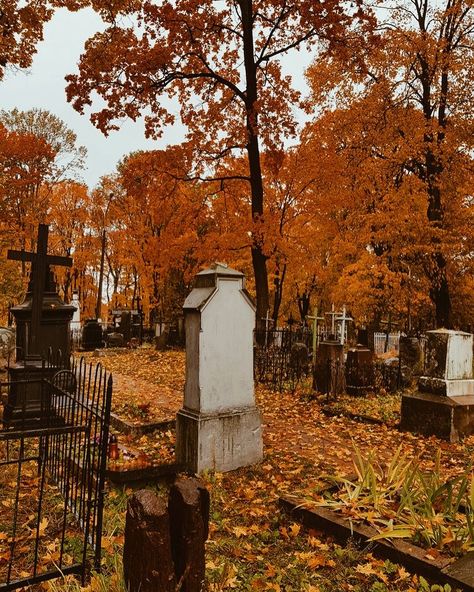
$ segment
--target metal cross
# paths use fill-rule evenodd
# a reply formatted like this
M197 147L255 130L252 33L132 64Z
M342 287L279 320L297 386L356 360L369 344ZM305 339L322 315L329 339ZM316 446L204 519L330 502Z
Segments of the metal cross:
M341 322L341 336L340 340L341 344L344 344L345 340L346 322L350 322L354 320L353 319L352 317L347 317L346 314L346 307L344 304L343 308L342 313L336 313L340 315L341 316L336 317L335 321Z
M72 266L72 259L68 257L62 257L47 254L48 244L48 225L44 224L39 224L38 229L37 248L36 252L31 252L12 250L8 250L6 259L32 263L32 267L31 271L33 291L32 296L32 312L30 330L30 334L28 342L28 357L39 357L41 352L39 341L42 311L43 298L46 280L50 265L56 265L70 267Z
M334 335L335 335L335 317L341 314L340 312L335 312L335 308L333 303L332 305L331 312L328 312L324 314L330 316L331 316L331 334Z

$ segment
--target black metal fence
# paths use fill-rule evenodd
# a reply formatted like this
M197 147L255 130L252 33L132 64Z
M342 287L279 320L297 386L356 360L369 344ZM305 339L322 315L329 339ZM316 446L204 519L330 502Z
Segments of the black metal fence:
M78 362L71 360L68 367L55 372L54 376L31 382L40 383L42 404L39 419L33 428L4 426L0 433L0 592L9 591L71 573L85 577L89 545L92 550L95 568L100 569L105 474L112 390L112 377L99 365L91 366L82 359Z
M312 332L307 329L292 330L288 329L271 329L254 331L254 377L257 382L266 383L274 390L281 390L286 387L294 389L300 380L310 372L311 366L310 361L312 350Z

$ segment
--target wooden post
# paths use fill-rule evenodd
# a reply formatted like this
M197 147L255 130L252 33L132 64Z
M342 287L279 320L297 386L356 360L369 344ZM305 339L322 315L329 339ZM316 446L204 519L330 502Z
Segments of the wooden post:
M125 539L123 560L125 585L128 592L202 592L205 578L205 544L208 534L209 512L210 504L209 493L201 479L194 477L179 476L171 488L167 507L165 499L158 497L152 490L141 490L134 494L128 502L125 531Z
M124 578L128 592L176 592L176 583L172 558L168 510L165 501L150 490L140 490L129 498L126 518L124 552L123 556Z
M318 317L318 307L316 306L313 311L313 316L307 315L305 319L310 320L313 322L312 350L312 357L313 369L315 364L318 339L317 331L318 327L318 320L324 321L324 317Z
M205 578L205 542L208 536L208 527L210 502L209 493L200 478L178 477L171 488L169 496L169 508L171 531L171 543L177 584L181 592L202 592Z

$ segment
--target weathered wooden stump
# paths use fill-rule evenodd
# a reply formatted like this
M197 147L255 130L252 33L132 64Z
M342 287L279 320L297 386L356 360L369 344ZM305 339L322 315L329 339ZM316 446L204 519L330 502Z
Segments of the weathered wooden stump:
M170 517L172 554L175 567L176 580L182 592L202 592L205 576L205 542L208 536L208 529L210 502L209 493L205 487L203 481L197 478L178 477L171 488L169 496L169 513Z
M149 490L141 490L134 494L128 502L125 531L124 558L124 578L128 592L199 592L203 589L205 577L205 544L208 534L208 529L210 502L209 493L200 478L179 476L171 488L167 506L165 500Z
M125 531L124 556L124 578L128 592L174 592L176 588L176 583L172 559L168 509L165 501L157 496L151 490L140 490L133 495L128 502Z

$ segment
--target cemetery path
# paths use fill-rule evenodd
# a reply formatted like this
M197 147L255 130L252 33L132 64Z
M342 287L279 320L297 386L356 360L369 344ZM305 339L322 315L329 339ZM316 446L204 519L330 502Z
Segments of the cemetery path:
M184 355L182 351L172 351L160 352L150 348L144 348L133 350L119 348L103 350L97 354L93 352L80 354L88 361L102 363L112 373L114 385L113 389L112 412L116 414L121 418L137 426L146 423L153 423L174 420L176 413L181 406L184 386Z
M434 437L426 438L399 432L395 427L363 423L344 416L328 417L322 412L321 405L302 387L294 392L274 393L263 385L256 385L257 403L263 414L265 455L267 468L271 465L281 488L290 491L296 487L313 488L323 474L353 475L354 446L367 454L372 453L379 462L389 461L399 447L407 458L419 457L425 470L433 469L437 451L442 450L441 461L446 476L460 472L474 447L474 438L465 440L463 444L450 444ZM159 351L141 348L136 350L117 349L103 350L97 360L102 363L114 374L113 411L136 425L173 418L182 404L185 369L185 353L179 350ZM138 437L126 437L125 441L162 462L169 462L173 456L174 434L168 432ZM94 359L94 354L88 354L89 359Z

